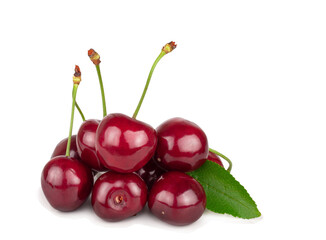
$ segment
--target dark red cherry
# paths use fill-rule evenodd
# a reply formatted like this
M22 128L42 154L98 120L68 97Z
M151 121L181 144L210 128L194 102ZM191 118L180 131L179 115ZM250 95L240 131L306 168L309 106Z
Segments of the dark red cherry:
M162 174L166 172L166 170L164 170L157 165L152 158L147 164L136 172L145 182L149 190L150 190L152 186Z
M111 114L105 117L101 122L98 127L96 134L95 148L98 156L103 165L108 168L115 171L125 173L137 171L141 168L150 160L154 153L156 148L157 142L156 132L150 125L122 114L117 113L115 114Z
M107 169L101 164L101 162L97 156L95 148L95 141L96 131L100 122L101 121L97 120L91 119L92 120L87 120L83 122L78 131L77 135L77 139L76 141L78 153L81 159L85 164L94 169L98 171L103 171Z
M172 118L161 124L157 129L157 134L158 142L156 152L154 158L158 165L168 170L174 170L186 172L188 171L192 171L199 168L206 160L208 155L208 143L206 135L200 127L194 123L182 118Z
M161 220L174 225L187 225L192 223L199 219L203 213L206 207L206 195L202 186L193 178L186 174L181 172L172 171L163 174L153 186L150 192L148 200L148 207L153 214Z
M68 138L66 138L64 139L58 143L53 152L51 158L53 158L57 156L65 156L66 152L66 149ZM78 153L76 141L77 136L76 135L72 135L71 138L70 157L78 160L81 161L81 159ZM97 172L98 171L92 170L93 176L95 176Z
M58 143L53 152L51 158L53 158L57 156L65 156L66 154L66 150L68 138L65 138ZM80 160L80 158L77 151L76 140L76 135L72 135L71 138L70 155L71 158L76 158L74 159Z
M214 162L218 164L224 168L224 166L219 156L216 154L212 152L209 152L207 159Z
M99 217L108 221L118 221L132 216L136 214L142 210L146 203L147 197L147 188L145 183L137 174L133 173L129 173L125 174L111 171L101 175L95 183L92 193L91 201L94 211Z
M93 176L91 170L86 166L78 160L69 157L63 156L58 156L51 159L45 166L42 172L41 180L41 184L43 192L46 198L53 208L62 211L72 211L76 209L82 205L86 200L91 192L93 184Z

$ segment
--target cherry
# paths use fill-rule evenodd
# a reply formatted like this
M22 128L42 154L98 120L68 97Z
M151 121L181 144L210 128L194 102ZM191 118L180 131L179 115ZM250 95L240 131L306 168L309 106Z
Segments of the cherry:
M218 164L222 167L224 167L224 166L219 156L216 154L212 152L209 152L207 159L208 160L212 161Z
M65 138L58 143L53 152L51 158L62 155L63 157L66 153L66 149L68 140L68 138ZM70 157L75 159L80 160L80 158L77 151L76 139L76 135L72 135L71 138L70 155Z
M104 166L115 171L125 173L137 171L145 165L153 156L157 145L157 139L155 130L149 125L136 119L149 85L154 69L161 58L173 50L176 46L174 42L170 42L164 46L161 52L154 62L145 85L143 92L132 118L122 114L117 113L108 115L102 120L97 129L95 146L97 155Z
M91 191L93 183L93 176L91 170L78 160L70 157L71 139L77 91L81 78L80 68L76 65L73 81L74 82L73 89L73 98L71 116L69 134L66 147L66 152L65 156L58 156L51 159L44 167L41 176L41 184L44 195L50 204L56 209L62 211L71 211L76 209L85 202Z
M42 189L44 194L46 198L53 208L62 211L72 211L76 209L82 205L86 200L90 194L92 189L93 181L93 176L91 170L78 160L70 157L64 156L58 156L51 159L45 166L42 172L41 183Z
M95 145L95 137L96 131L100 121L92 119L86 120L80 108L76 101L76 107L80 114L83 120L83 122L79 129L76 139L77 151L80 158L85 164L91 168L96 171L103 171L106 169L101 163L98 158L96 154ZM106 105L103 84L101 74L99 66L100 61L100 57L97 52L92 49L88 50L88 55L96 67L98 75L101 91L102 96L103 112L103 117L106 116Z
M162 174L166 172L166 171L161 168L155 163L153 159L151 159L147 164L136 172L145 182L149 190L150 190L152 186Z
M51 158L53 158L57 156L64 156L66 152L67 142L68 142L68 138L66 138L64 139L58 143L53 152ZM81 159L78 153L76 141L76 135L72 135L71 138L70 157L78 160L81 161ZM95 176L99 170L95 169L97 170L92 170L93 176ZM77 108L77 105L76 106Z
M105 167L115 171L124 173L137 171L147 163L154 154L157 143L156 132L150 125L122 114L117 113L115 114L110 114L102 120L96 133L96 138L95 145L97 154L102 163Z
M107 169L101 164L101 163L97 156L95 148L95 139L96 131L100 122L99 120L90 119L83 122L78 131L76 142L78 153L81 159L85 164L94 169L98 171L103 171Z
M132 216L136 214L142 210L146 203L147 197L147 188L145 183L139 176L134 173L123 174L111 171L101 175L95 183L92 193L91 201L94 211L99 217L108 221L118 221Z
M196 170L206 161L208 154L208 143L206 135L200 127L194 123L182 118L172 118L161 124L157 129L158 144L154 158L158 165L167 170L175 170L184 172Z
M193 178L182 172L171 171L163 174L153 186L150 192L148 200L148 207L153 214L161 220L173 225L185 225L193 223L201 217L206 207L206 196L203 187Z

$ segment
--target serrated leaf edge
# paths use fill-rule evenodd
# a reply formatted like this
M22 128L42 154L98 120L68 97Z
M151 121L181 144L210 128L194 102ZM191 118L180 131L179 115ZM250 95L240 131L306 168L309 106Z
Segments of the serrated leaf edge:
M239 184L240 187L246 194L247 192L248 196L253 203L255 208L248 207L247 205L240 201L217 189L211 185L205 182L198 180L198 175L197 175L193 172L187 172L187 174L195 178L201 184L211 188L223 195L226 196L234 201L239 203L246 208L249 209L255 210L256 213L257 211L257 216L255 217L242 217L231 213L225 212L220 211L220 212L212 210L213 209L207 208L207 209L211 211L216 213L227 214L232 215L232 216L244 219L250 219L260 217L261 215L260 211L259 211L256 203L248 192L241 183L237 180L235 178L231 173L227 171L222 167L216 163L211 161L209 162L215 165L216 165L222 169L225 170L225 173L229 174L234 181Z

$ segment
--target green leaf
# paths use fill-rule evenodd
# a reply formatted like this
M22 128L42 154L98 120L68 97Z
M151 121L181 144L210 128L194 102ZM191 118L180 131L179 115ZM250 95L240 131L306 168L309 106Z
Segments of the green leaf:
M216 163L211 161L207 161L200 168L194 171L186 173L196 179L203 187L206 193L207 201L206 208L214 212L223 214L226 213L236 217L247 219L255 218L261 216L256 204L242 185L227 171L222 167Z

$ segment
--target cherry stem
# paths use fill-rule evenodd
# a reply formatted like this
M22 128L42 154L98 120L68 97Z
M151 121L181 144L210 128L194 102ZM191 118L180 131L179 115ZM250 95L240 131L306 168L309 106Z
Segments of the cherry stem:
M103 84L100 68L98 63L96 66L95 64L99 80L100 87L101 91L102 99L103 113L103 117L105 117L107 115L106 104L104 89Z
M83 121L85 121L85 117L82 111L77 102L75 102L75 105Z
M221 157L228 162L229 166L227 170L227 171L231 172L232 166L232 161L224 155L217 151L213 149L209 148L209 151L216 154L217 155Z
M77 102L76 100L75 105L83 121L85 121L85 117L82 111Z
M69 157L70 155L70 151L71 139L73 124L74 117L74 113L76 101L76 97L78 86L78 84L74 84L73 87L73 95L72 93L73 97L71 98L73 98L71 114L70 126L68 140L66 150L66 156Z
M143 92L136 109L133 115L133 117L135 120L137 116L143 101L147 91L152 75L157 64L160 60L166 53L166 52L162 50L158 57L156 59L154 63L153 64L148 76L146 84L144 88Z

